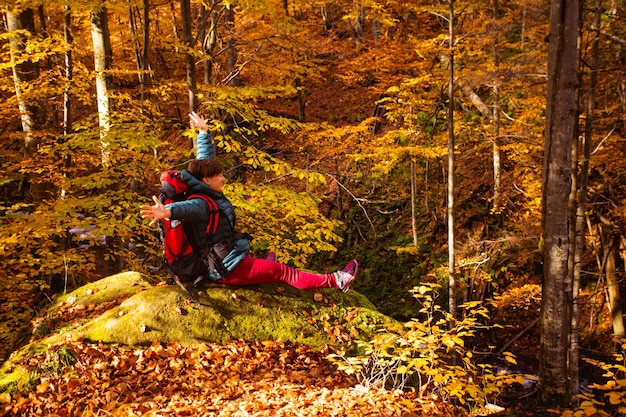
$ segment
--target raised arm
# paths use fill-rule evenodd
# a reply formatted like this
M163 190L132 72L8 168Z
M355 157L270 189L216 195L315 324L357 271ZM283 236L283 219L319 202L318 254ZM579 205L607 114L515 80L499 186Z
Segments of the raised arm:
M212 138L208 132L206 121L203 117L194 112L189 114L190 118L190 122L191 126L197 128L199 132L197 139L196 159L214 159L215 155L212 142Z

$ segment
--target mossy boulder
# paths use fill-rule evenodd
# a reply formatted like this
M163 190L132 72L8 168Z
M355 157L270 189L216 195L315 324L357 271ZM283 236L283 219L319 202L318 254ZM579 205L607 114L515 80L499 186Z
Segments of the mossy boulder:
M136 346L147 346L154 342L177 342L184 345L199 343L223 343L229 340L263 341L268 340L284 340L303 344L316 348L331 345L348 348L354 339L372 334L379 324L394 324L394 320L380 313L366 297L354 291L343 293L334 289L303 291L284 285L234 287L210 282L198 289L188 288L189 293L177 285L154 284L150 278L135 272L127 272L108 277L81 287L56 299L53 305L35 321L32 341L11 356L0 369L0 391L6 388L7 384L15 384L16 374L23 374L23 365L30 354L43 351L68 339L90 342Z
M154 339L164 342L175 341L185 344L196 342L223 342L234 339L255 340L288 340L316 347L335 342L336 337L327 334L328 326L338 325L346 310L359 309L362 317L352 325L359 331L371 331L371 325L387 321L364 296L354 292L343 294L335 290L303 291L284 286L272 285L248 287L231 287L218 284L209 284L197 291L190 290L197 302L192 301L190 295L176 285L149 288L136 294L75 330L77 334L87 340L132 345L150 344Z

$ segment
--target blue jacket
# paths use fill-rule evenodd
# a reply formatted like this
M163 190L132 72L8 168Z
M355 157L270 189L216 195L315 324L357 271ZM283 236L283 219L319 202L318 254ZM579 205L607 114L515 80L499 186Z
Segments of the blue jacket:
M187 183L190 189L190 194L198 193L207 195L213 199L219 208L219 213L212 212L204 200L197 198L171 203L167 205L171 212L171 219L182 220L192 223L194 236L189 238L196 243L200 249L208 248L225 240L232 244L229 252L221 262L228 272L235 269L243 258L248 255L250 249L249 240L235 236L236 220L235 209L230 201L221 192L217 192L208 185L193 176L186 170L182 170L181 179ZM210 134L202 132L197 139L197 159L214 159L215 155ZM207 236L206 228L211 216L219 216L217 230L213 236ZM214 269L209 268L208 274L210 278L216 280L224 278L224 274Z
M215 159L215 155L211 136L207 132L203 132L198 135L196 140L197 144L197 148L196 150L197 154L196 159Z

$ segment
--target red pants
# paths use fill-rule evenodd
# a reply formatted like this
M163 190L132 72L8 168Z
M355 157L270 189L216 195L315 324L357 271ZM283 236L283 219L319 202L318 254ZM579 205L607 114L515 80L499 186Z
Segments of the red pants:
M337 288L336 279L334 274L316 274L296 269L275 261L257 258L248 255L226 278L216 282L237 286L259 284L280 283L284 283L297 288L306 290L322 288Z

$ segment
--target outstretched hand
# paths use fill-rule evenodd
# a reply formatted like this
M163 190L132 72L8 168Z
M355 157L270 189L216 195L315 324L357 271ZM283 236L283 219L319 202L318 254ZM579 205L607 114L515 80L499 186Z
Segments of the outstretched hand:
M171 217L171 210L164 206L155 195L151 197L156 204L152 206L148 205L144 205L140 206L141 211L140 212L142 218L150 218L152 219L149 224L150 226L154 225L158 221L167 218Z
M195 112L193 112L189 114L190 118L190 124L191 126L196 128L201 132L207 132L207 124L205 119L201 116Z

